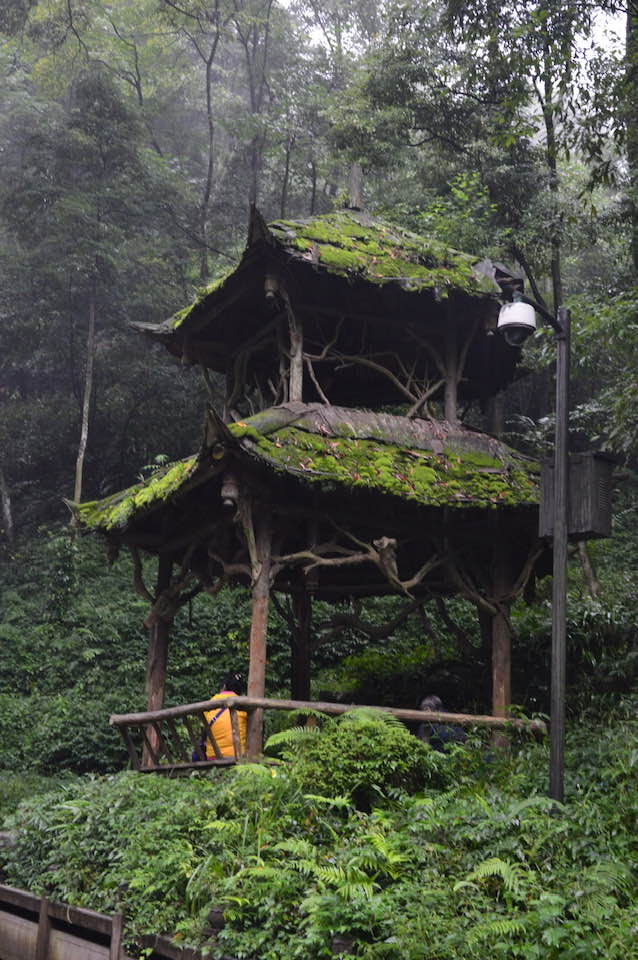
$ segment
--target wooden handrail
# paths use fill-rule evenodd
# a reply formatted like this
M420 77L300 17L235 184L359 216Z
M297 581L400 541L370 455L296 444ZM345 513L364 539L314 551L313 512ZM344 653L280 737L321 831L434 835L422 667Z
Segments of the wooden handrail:
M82 939L84 932L88 934L87 946L93 944L92 935L101 934L110 944L102 950L106 960L128 960L122 946L122 913L107 916L85 908L74 907L60 902L54 902L22 890L5 885L0 885L0 956L2 956L2 946L16 948L26 960L47 960L52 939L64 940L64 932L58 934L52 924L57 920L65 926L61 930L72 928L73 938L67 945L69 952L62 954L70 958L79 957L84 954L77 945L77 938ZM18 921L15 920L14 911L18 912ZM17 955L10 950L10 956Z
M403 720L414 722L452 723L466 727L479 726L497 729L521 729L536 733L547 733L545 721L535 719L498 717L487 715L473 715L443 712L422 711L414 709L314 701L280 700L239 696L233 696L162 709L157 711L111 715L109 723L114 726L139 726L144 724L177 718L193 713L198 714L223 707L239 709L249 713L257 709L296 711L316 711L335 716L357 708L380 710Z
M54 902L23 890L0 884L0 956L20 957L20 960L46 960L50 957L63 957L69 960L82 960L88 956L101 957L105 960L131 960L122 945L123 935L122 914L106 915L60 902ZM181 947L164 935L144 935L140 946L152 949L154 956L163 960L203 960L202 952L194 948Z

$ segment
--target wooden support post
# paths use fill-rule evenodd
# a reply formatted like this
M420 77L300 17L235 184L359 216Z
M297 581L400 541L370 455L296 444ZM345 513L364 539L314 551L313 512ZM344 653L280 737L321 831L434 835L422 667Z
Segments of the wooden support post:
M250 636L250 655L247 695L251 697L263 697L265 692L265 678L267 647L267 633L270 592L271 548L271 518L264 510L258 519L255 542L257 563L253 565L252 612ZM248 719L247 750L248 757L256 757L261 753L263 736L263 710L258 709L251 712Z
M507 716L511 700L511 633L509 619L509 604L504 601L511 587L511 572L509 568L509 554L506 543L502 538L498 538L495 542L493 588L494 599L499 603L501 609L492 619L492 715L502 717ZM507 738L502 735L495 734L495 746L507 746Z
M34 960L48 960L51 924L49 912L49 901L44 897L40 903L38 926Z
M310 636L312 617L312 601L311 596L303 583L292 595L292 601L294 621L294 630L291 640L291 698L297 700L310 700L310 667L311 663L310 648Z
M286 293L285 300L288 319L290 346L289 389L289 401L303 401L303 394L304 353L303 340L303 325L301 317L295 314Z
M109 960L121 960L121 948L123 929L123 913L117 913L112 917L111 939L109 955Z
M149 712L161 709L164 705L166 674L170 628L170 622L156 616L149 630L149 647L146 682L147 703ZM170 556L160 553L158 564L158 570L156 588L156 598L170 586L172 566L172 560ZM151 742L156 750L159 744L156 734L151 729L150 734ZM145 747L143 765L152 764L152 759Z
M445 349L445 376L444 399L444 418L453 425L458 421L458 402L457 395L458 391L459 373L458 367L459 363L457 335L457 324L448 306L446 318Z

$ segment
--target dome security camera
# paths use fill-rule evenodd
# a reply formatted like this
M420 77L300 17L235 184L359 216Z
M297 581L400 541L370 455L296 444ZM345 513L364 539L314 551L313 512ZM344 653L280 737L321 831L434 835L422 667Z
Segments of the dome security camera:
M499 313L497 328L498 332L502 333L507 344L514 347L521 347L525 341L536 329L536 322L535 309L530 305L517 300L502 306Z

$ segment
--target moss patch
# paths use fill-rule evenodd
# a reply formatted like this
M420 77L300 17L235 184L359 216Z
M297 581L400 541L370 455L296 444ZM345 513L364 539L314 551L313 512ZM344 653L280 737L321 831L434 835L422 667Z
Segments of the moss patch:
M373 284L401 280L408 288L416 290L436 287L442 297L452 288L469 293L499 292L491 280L477 275L474 270L476 258L447 247L437 240L422 237L383 221L374 220L353 211L341 211L309 220L295 221L275 221L268 226L277 244L294 256L306 259L326 268L330 272L343 275L362 276Z
M86 502L74 507L80 521L86 528L98 528L104 531L109 531L125 528L129 520L137 513L167 499L179 489L185 481L191 477L197 466L197 457L193 456L185 460L175 463L156 472L146 480L102 500Z
M417 437L410 440L391 424L371 430L372 435L362 435L364 424L347 424L347 413L329 429L323 420L318 432L304 424L298 410L283 408L270 409L227 426L237 445L233 455L241 462L242 457L256 458L276 472L294 477L303 483L316 484L324 491L348 488L354 491L364 489L429 506L490 508L534 505L539 502L539 465L498 444L494 453L476 448L477 442L491 443L482 435L452 438L440 453L419 445ZM185 484L197 480L197 470L206 478L206 462L194 456L157 471L147 480L103 500L84 503L74 508L83 526L105 532L123 531L137 515L180 495Z
M231 275L236 271L234 267L199 291L195 300L186 307L176 312L167 322L173 330L177 330L191 314L196 307L211 295L221 290Z
M538 503L539 495L537 473L534 464L507 462L474 453L467 458L456 454L437 454L429 451L408 449L370 439L349 439L341 437L320 436L295 427L287 427L256 441L251 437L254 454L267 461L275 470L300 476L308 482L369 489L430 506L479 507L515 506Z
M309 261L333 274L353 278L359 277L375 284L398 282L405 289L416 292L427 289L436 289L438 296L445 297L452 289L471 294L496 294L500 292L493 280L475 271L476 257L448 247L436 239L423 237L384 221L353 211L343 210L306 220L278 220L267 225L275 248L296 259ZM228 280L239 268L233 268L201 290L191 304L176 313L160 327L164 334L178 331L203 302L220 294Z

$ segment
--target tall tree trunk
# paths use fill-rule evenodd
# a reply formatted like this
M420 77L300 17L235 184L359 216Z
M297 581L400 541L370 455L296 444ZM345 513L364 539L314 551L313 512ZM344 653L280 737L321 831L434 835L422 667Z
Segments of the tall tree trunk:
M291 156L295 141L295 137L292 133L287 140L286 146L284 172L282 184L280 207L280 214L281 220L285 218L288 191L290 176Z
M207 169L199 212L201 249L200 266L200 279L205 280L209 273L208 244L208 218L212 188L214 168L214 141L215 129L212 98L212 69L219 41L219 32L213 42L208 57L204 60L205 70L206 114L207 126Z
M93 389L93 380L95 353L96 305L96 281L94 277L91 284L89 307L89 321L87 339L87 356L82 413L81 432L76 462L74 494L74 502L79 503L82 497L83 475L84 461L88 438L89 421L91 401Z
M10 492L2 466L0 464L0 498L2 511L3 529L6 540L11 545L14 539L14 530Z
M237 35L244 51L251 115L255 124L262 113L266 94L268 90L267 74L269 57L270 19L274 0L265 0L262 9L247 20L243 19L238 9L234 19ZM249 194L249 201L252 206L257 204L263 155L267 138L263 125L259 131L253 134L249 148L250 181Z
M545 41L543 79L543 96L542 109L546 133L546 158L548 170L548 181L551 201L550 242L551 253L550 268L551 273L554 311L563 303L563 294L561 264L562 244L562 217L560 212L559 177L557 164L558 158L558 144L556 132L554 94L554 87L551 69L551 54L549 40L546 36Z
M291 698L298 700L310 700L310 636L312 616L312 605L311 596L303 583L298 591L293 592L292 603L294 618L294 628L291 646Z
M589 552L587 543L582 540L578 542L578 552L582 570L591 598L595 599L599 597L602 591L601 584L598 578Z
M487 407L487 432L502 441L505 431L505 396L504 391L500 391L489 399Z
M310 215L314 215L316 208L317 186L317 168L314 160L310 160L311 178L311 194L309 212Z
M631 246L634 274L638 276L638 7L633 0L627 4L626 25L624 114L625 119L627 150L627 160L630 186L629 195L629 206L631 221Z

